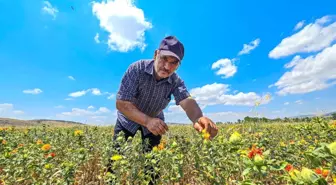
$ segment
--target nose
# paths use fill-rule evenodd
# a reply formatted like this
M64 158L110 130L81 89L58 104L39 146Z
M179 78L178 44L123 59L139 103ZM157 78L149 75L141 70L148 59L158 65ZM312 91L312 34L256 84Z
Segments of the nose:
M171 71L171 70L173 67L173 65L169 62L165 62L164 67L165 69Z

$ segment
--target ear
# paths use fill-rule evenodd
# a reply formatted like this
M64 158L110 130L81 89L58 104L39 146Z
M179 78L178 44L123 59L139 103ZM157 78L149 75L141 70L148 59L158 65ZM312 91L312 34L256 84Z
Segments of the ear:
M154 55L154 60L155 60L159 52L159 50L155 50Z

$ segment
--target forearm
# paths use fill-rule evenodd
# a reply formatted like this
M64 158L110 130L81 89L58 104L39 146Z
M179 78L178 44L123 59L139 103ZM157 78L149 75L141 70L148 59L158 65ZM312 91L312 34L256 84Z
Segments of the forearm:
M117 100L116 105L117 109L122 113L129 119L141 125L146 126L146 124L150 118L150 117L142 112L131 102L127 101Z
M184 109L188 117L192 122L193 124L196 123L199 118L203 116L203 114L199 106L195 100L193 99L187 99L185 103L185 107Z

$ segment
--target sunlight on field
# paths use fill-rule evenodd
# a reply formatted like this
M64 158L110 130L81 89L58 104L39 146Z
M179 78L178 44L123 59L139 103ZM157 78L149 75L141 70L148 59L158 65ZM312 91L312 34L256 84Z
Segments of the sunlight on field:
M248 123L229 125L221 124L219 135L212 141L208 140L207 133L196 133L191 126L182 126L176 125L170 126L170 133L165 135L160 145L154 148L151 153L141 154L141 137L139 133L126 144L120 136L118 142L123 143L120 154L112 149L113 127L76 127L62 128L41 126L26 128L0 127L0 184L101 184L111 179L116 184L146 184L150 175L144 173L145 166L153 166L154 173L159 172L159 180L156 184L296 184L332 184L336 179L332 172L336 157L336 122L325 120L321 118L308 123L273 123L269 124L257 123ZM110 158L113 162L114 174L106 173L105 166Z

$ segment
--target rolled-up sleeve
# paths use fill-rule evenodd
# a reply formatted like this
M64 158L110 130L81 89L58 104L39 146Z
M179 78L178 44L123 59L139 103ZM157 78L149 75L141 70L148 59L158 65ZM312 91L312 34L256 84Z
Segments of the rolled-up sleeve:
M191 96L190 95L190 94L187 89L183 80L179 79L177 82L177 84L173 91L173 93L176 105L179 105L180 101L181 101Z
M139 71L138 67L134 64L131 64L126 71L123 76L121 82L116 98L117 100L132 101L132 100L135 96L137 92L139 77Z

